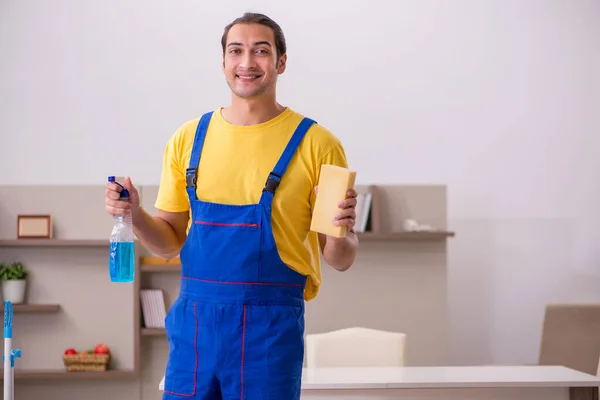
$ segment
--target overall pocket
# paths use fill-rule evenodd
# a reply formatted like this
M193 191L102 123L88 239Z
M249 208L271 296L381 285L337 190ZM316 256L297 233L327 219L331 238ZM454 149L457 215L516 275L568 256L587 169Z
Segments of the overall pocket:
M175 396L189 397L195 395L196 391L196 377L198 368L199 358L197 341L198 337L198 322L197 303L188 301L181 299L177 299L172 306L165 320L165 326L170 348L165 374L164 391Z
M302 308L286 305L247 305L245 309L242 332L242 341L244 352L242 375L245 392L250 393L259 393L264 394L259 398L267 398L288 399L295 398L300 388L304 355L304 314Z
M202 219L195 219L193 223L194 235L194 240L198 245L191 250L194 254L194 258L201 269L197 271L192 271L192 274L209 280L236 282L251 282L257 280L260 261L261 240L262 232L261 225L257 223L249 223L229 222L225 219L217 221L209 221Z

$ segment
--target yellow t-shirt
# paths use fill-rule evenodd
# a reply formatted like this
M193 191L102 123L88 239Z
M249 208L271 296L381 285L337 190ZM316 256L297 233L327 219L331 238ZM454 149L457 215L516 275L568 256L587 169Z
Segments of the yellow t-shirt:
M207 133L200 159L197 186L197 196L200 200L230 204L255 204L259 202L268 175L273 170L283 151L303 116L288 108L272 120L252 126L236 126L225 121L219 108L213 114ZM315 197L314 188L318 182L321 164L330 164L347 167L345 152L339 140L330 132L318 124L313 124L306 134L298 149L291 160L273 199L272 227L275 240L281 259L292 269L309 277L305 291L305 300L316 298L322 279L321 274L318 235L309 230ZM181 212L190 210L185 181L185 172L188 167L199 117L183 124L168 141L164 154L162 174L155 207L168 212Z

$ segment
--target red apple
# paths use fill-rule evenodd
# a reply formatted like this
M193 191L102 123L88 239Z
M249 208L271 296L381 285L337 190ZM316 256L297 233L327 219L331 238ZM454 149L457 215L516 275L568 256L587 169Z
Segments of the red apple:
M109 348L104 344L99 344L95 346L94 351L95 354L109 354L110 352Z
M64 353L66 355L70 355L77 354L77 351L75 349L71 348L67 349Z

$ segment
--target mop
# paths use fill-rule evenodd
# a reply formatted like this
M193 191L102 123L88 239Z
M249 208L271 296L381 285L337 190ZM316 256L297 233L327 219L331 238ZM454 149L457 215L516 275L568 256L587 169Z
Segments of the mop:
M6 301L4 311L4 352L3 356L4 366L4 400L14 400L14 360L21 357L21 349L12 349L12 325L13 311L11 301Z

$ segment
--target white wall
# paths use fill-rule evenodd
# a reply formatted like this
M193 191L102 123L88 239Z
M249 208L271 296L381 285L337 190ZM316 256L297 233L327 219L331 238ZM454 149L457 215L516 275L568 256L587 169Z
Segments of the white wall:
M0 184L80 184L104 182L108 174L131 175L135 183L158 184L162 152L166 141L180 123L230 100L220 69L220 35L225 24L246 10L266 12L282 25L289 43L289 69L280 81L280 101L316 119L342 138L360 183L443 183L449 186L450 226L459 236L450 242L450 273L451 345L454 363L527 363L536 361L543 306L550 301L600 301L600 247L596 226L600 223L600 2L595 0L473 0L329 1L305 0L301 2L264 1L230 1L220 4L188 0L175 2L151 0L74 1L0 0Z

